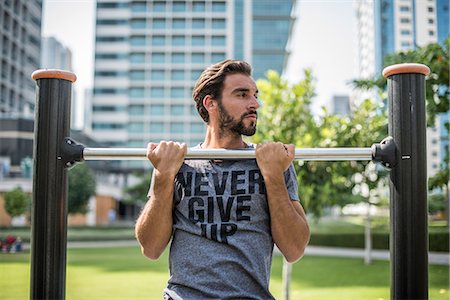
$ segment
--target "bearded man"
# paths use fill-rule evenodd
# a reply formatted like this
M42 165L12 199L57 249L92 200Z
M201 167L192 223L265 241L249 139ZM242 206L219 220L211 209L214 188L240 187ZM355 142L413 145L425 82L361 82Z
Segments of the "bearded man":
M289 262L294 262L302 257L310 235L304 211L300 203L295 171L292 164L294 157L294 145L273 142L255 145L244 142L243 136L252 136L256 131L257 111L260 106L257 87L251 76L251 66L244 61L226 60L206 68L197 81L192 94L199 114L207 125L205 139L197 148L211 148L232 149L255 148L256 159L228 160L185 160L187 145L169 141L148 144L147 156L154 168L148 200L136 223L136 235L144 255L151 259L157 259L171 241L169 259L170 275L163 299L274 299L269 290L269 283L274 243Z

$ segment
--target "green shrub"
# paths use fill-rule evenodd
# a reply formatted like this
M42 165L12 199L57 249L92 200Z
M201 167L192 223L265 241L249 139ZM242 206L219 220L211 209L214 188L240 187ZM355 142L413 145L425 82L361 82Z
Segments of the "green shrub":
M364 248L364 242L365 238L363 233L334 234L332 233L312 233L309 245L320 246L338 247L355 248ZM448 232L429 232L429 251L438 252L449 252L449 237ZM372 233L372 244L374 249L389 250L389 233Z

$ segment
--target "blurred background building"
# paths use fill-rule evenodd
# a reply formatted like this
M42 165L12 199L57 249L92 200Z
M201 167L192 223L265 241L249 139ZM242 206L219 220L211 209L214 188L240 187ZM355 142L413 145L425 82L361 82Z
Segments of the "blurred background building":
M412 50L430 43L443 43L449 35L449 0L380 0L374 1L362 0L355 2L356 6L358 37L359 68L358 72L359 78L370 78L377 74L381 74L384 64L384 57L395 52ZM448 118L448 114L443 114L438 117L434 128L427 128L427 172L430 177L438 171L448 149L448 143L446 129L443 125Z
M289 55L286 47L294 19L292 12L295 1L291 0L272 1L268 0L249 1L239 0L215 0L201 1L197 0L135 1L120 1L98 0L96 14L95 67L91 122L92 134L101 142L111 146L143 147L150 141L157 141L170 139L194 145L204 140L205 127L195 108L191 95L196 80L204 68L209 65L227 58L244 59L254 66L254 79L261 78L266 70L273 69L281 73ZM142 166L142 162L120 162L120 168L127 166L131 168Z

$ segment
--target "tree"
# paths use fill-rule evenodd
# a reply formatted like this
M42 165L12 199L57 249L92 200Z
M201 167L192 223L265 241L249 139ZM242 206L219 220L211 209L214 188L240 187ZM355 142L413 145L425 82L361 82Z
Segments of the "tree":
M136 184L132 186L128 187L126 187L124 191L125 195L125 197L124 201L131 204L136 204L140 206L143 206L146 202L152 176L152 172L147 172L140 176L140 181Z
M88 203L91 196L95 194L96 187L96 183L95 178L91 170L87 165L88 164L82 163L84 164L77 164L76 166L69 170L68 174L69 178L68 208L68 213L79 213L83 214L87 213L88 209Z
M20 216L26 213L30 207L31 201L29 195L23 191L20 187L16 187L16 188L10 191L5 193L4 198L5 204L4 202L4 207L7 213L12 217Z
M416 50L402 51L388 55L384 58L384 66L402 63L421 63L430 67L431 72L426 81L426 92L427 126L432 128L435 124L435 119L438 114L449 112L450 97L449 80L449 59L450 37L441 45L437 43L429 44L423 47L418 47ZM353 83L357 88L369 90L375 89L386 90L386 79L380 74L373 78L367 79L354 80ZM448 128L448 119L446 127Z
M380 107L371 101L365 101L355 111L351 118L331 115L324 108L322 117L313 116L310 107L314 94L314 79L310 70L305 70L303 80L291 86L275 72L271 71L267 72L267 80L258 80L258 87L264 103L260 111L258 130L252 141L258 143L265 140L293 143L297 148L320 147L370 147L374 142L378 142L387 135L387 119ZM377 186L379 178L372 175L363 175L363 183L354 181L352 175L356 173L364 174L369 162L324 162L314 161L304 162L294 163L296 169L299 189L299 195L306 210L318 218L322 215L324 207L337 205L341 207L350 203L357 203L365 199L358 193L353 193L354 186L363 184Z

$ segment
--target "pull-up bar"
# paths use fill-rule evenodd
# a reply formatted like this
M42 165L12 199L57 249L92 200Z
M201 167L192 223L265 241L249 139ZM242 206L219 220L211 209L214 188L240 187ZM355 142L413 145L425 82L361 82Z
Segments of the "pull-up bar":
M296 149L296 159L309 160L371 160L380 161L386 166L392 168L390 176L391 184L390 203L391 233L390 237L391 265L391 299L428 299L428 244L427 221L425 110L425 77L430 71L427 66L418 64L401 64L388 67L382 73L388 80L389 118L389 137L369 148L322 148ZM77 79L73 73L57 70L37 70L32 76L37 85L34 150L31 264L31 281L30 298L35 299L65 299L65 289L67 234L67 167L79 161L90 160L146 159L146 149L102 148L89 148L78 144L69 138L70 123L71 83ZM254 150L189 149L187 159L246 159L255 157Z
M299 160L316 161L348 161L373 160L373 148L295 148L295 159ZM145 148L86 148L83 149L83 160L147 160ZM184 159L255 159L255 149L239 149L235 150L219 149L205 149L189 148Z

